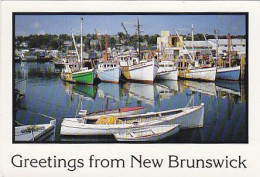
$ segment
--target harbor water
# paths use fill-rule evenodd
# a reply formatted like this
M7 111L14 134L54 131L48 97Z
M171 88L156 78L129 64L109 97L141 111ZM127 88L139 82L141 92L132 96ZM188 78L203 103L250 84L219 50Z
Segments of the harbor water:
M178 134L158 142L160 143L248 143L248 137L247 88L246 83L231 81L201 82L185 80L173 81L160 80L152 84L143 84L123 81L118 84L113 84L100 82L98 85L87 85L73 84L65 82L60 79L60 70L55 68L52 62L39 63L35 62L21 63L15 63L14 72L14 86L20 90L25 96L18 102L14 104L14 125L32 125L49 123L51 117L56 119L56 127L51 139L47 140L51 143L58 143L62 142L69 143L77 142L86 143L118 143L113 136L60 136L60 128L63 118L76 117L80 109L84 109L90 112L126 107L141 106L146 107L146 111L161 111L195 105L199 105L203 102L205 106L204 119L204 127L200 128L180 130Z

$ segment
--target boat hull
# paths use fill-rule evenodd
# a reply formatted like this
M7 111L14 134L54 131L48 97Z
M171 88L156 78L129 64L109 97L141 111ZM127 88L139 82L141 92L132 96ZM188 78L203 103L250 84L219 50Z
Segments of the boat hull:
M65 81L76 83L87 84L93 85L94 81L94 74L95 76L94 71L94 69L90 69L90 70L75 72L69 73L71 72L64 73L66 72L62 72L61 75L61 79Z
M159 70L156 76L156 79L169 80L178 80L178 70L171 70L167 71L163 71L159 72Z
M71 118L64 118L64 119L61 125L61 130L60 134L63 135L112 135L115 133L122 131L131 131L132 128L140 128L149 126L160 125L164 125L179 124L181 128L185 129L188 128L194 128L203 127L204 123L204 104L199 105L201 106L196 106L192 107L177 109L173 111L180 111L180 112L172 115L170 114L162 118L161 119L159 114L167 113L170 111L166 111L158 113L152 112L153 113L140 114L127 117L134 120L139 118L143 116L156 116L155 120L146 121L138 123L134 123L110 124L85 124L83 119Z
M54 134L56 121L57 120L53 120L48 124L31 125L27 125L15 127L15 141L41 141L47 138L52 135L50 133ZM32 130L34 131L29 131Z
M149 83L153 83L159 67L158 68L158 63L155 61L151 61L147 62L142 62L138 64L130 66L122 66L122 72L126 79L139 82Z
M115 139L118 141L158 141L173 135L179 132L179 126L178 124L174 124L172 125L162 125L147 127L139 129L134 129L129 132L119 132L114 134Z
M222 68L218 68L217 70L216 79L225 80L239 80L240 76L240 66L235 66L237 67Z
M120 67L116 67L116 68L105 69L99 70L97 71L98 77L102 82L117 83L119 83L120 78L121 74L121 70Z
M185 79L197 80L210 81L215 81L216 77L216 69L215 67L213 68L201 68L191 69L179 70L179 77Z

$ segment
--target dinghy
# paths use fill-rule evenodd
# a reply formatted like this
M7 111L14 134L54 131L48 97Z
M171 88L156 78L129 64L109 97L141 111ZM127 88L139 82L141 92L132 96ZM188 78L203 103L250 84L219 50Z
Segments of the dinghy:
M114 133L114 136L117 141L158 141L178 133L179 131L179 124L174 124L172 125L160 125L152 126L141 128L134 128L130 131L123 131L116 133Z
M52 135L51 134L50 132L55 129L56 120L51 120L49 124L28 125L26 125L15 127L15 141L40 141L46 138L49 138L47 137ZM54 133L53 131L52 133Z
M164 111L156 112L150 112L143 114L139 114L128 116L100 116L98 120L90 120L82 118L64 118L61 126L61 130L60 134L63 135L112 135L121 131L126 131L131 130L134 128L139 128L158 125L164 125L179 124L181 128L194 128L203 127L204 121L204 103L200 104L202 105Z

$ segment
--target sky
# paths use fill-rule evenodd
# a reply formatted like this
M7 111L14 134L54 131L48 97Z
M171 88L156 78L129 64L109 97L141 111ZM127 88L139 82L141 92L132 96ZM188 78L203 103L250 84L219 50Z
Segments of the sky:
M161 34L161 31L170 31L171 34L175 34L175 30L177 30L179 34L186 34L191 33L191 26L193 23L195 33L213 34L214 29L219 29L219 35L226 35L228 32L232 35L246 35L246 16L244 15L194 15L178 15L174 14L160 15L155 14L151 15L110 15L94 15L92 14L86 15L26 15L15 14L15 36L27 36L33 34L71 34L72 30L76 34L80 34L80 20L83 16L83 34L91 33L91 34L95 33L96 28L100 34L105 34L114 35L121 31L125 33L121 23L123 22L129 34L134 34L138 17L140 20L142 35L146 34L150 35L157 34Z

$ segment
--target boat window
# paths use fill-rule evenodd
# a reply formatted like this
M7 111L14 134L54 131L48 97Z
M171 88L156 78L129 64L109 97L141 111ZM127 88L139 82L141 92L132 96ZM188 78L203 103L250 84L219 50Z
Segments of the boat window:
M173 65L169 65L169 67L173 67Z

